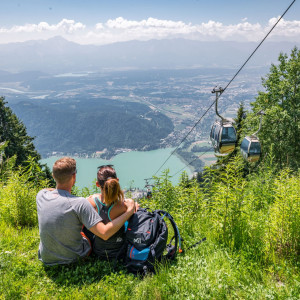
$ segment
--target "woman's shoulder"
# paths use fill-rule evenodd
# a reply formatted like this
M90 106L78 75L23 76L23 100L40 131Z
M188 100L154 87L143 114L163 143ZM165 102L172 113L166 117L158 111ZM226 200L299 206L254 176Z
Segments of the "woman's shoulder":
M93 194L87 197L87 199L101 198L99 197L101 197L101 193L96 193L98 194Z
M100 192L99 194L95 194L91 195L88 197L87 198L88 201L95 207L96 207L95 199L100 199L101 195Z
M126 210L127 207L124 201L119 201L115 203L114 206L114 207L123 208L124 209L125 208Z
M119 216L126 212L127 208L125 203L123 202L125 201L119 201L115 204L114 204L110 211L110 215L111 219L114 219Z

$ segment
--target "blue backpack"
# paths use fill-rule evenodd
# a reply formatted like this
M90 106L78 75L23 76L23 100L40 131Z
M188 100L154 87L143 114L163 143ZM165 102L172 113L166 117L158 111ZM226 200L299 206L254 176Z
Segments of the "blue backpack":
M155 267L157 263L166 260L174 260L176 256L178 246L179 248L179 252L182 252L181 245L181 239L178 228L175 222L170 214L162 210L151 211L141 207L129 220L126 233L125 242L125 248L123 260L128 271L135 274L146 274L150 272L155 272ZM173 227L174 235L168 244L168 229L164 218L168 218Z

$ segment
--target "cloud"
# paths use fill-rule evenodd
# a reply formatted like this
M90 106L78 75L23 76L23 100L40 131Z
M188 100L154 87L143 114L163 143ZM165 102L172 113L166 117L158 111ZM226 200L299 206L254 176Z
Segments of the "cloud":
M79 22L75 23L75 21L73 20L64 19L58 23L54 25L50 25L46 22L41 22L38 24L26 24L22 26L13 26L12 28L8 29L4 28L0 28L0 33L40 33L49 31L52 32L62 32L66 34L71 34L79 30L83 30L86 26Z
M137 21L133 21L127 20L121 17L120 17L113 20L109 19L106 23L107 28L118 29L122 29L143 28L180 28L190 26L190 24L186 24L180 21L177 22L169 20L161 20L153 18L148 18L147 20Z
M74 20L64 19L56 24L50 24L46 22L41 22L37 24L27 24L20 26L14 26L10 28L0 27L0 39L3 43L23 41L34 39L47 39L51 37L59 35L71 41L83 44L106 44L125 41L173 38L184 38L205 41L221 40L228 41L260 41L274 24L278 18L271 18L265 26L258 23L253 24L247 21L247 18L243 18L241 23L226 25L220 22L212 20L205 23L196 24L186 23L182 21L163 20L154 18L150 18L138 21L134 20L128 20L122 17L114 19L110 19L103 23L98 23L90 27ZM268 40L280 40L300 42L300 21L291 21L281 20Z
M299 38L300 32L300 21L287 21L283 19L277 24L276 29L272 34L274 37L277 36L284 36L285 38L297 36L297 34ZM278 18L271 18L268 23L268 27L270 28L277 22Z

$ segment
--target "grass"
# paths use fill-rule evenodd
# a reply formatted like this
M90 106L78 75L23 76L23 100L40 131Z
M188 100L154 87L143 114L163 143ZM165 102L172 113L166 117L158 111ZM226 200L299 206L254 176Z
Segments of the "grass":
M93 298L112 299L250 299L297 299L300 292L300 279L296 268L292 266L282 268L265 270L258 265L245 260L242 255L230 255L227 251L209 241L203 243L189 250L169 266L162 266L158 274L148 276L144 278L139 278L127 273L119 264L115 270L111 263L100 261L93 257L82 260L75 264L63 266L45 267L37 258L37 253L39 237L37 228L28 228L18 229L1 223L0 250L0 299L89 299Z
M177 260L167 265L159 265L157 273L141 278L128 273L122 265L100 261L93 256L70 265L49 267L44 266L37 258L39 235L36 219L35 194L42 186L31 186L24 176L16 173L0 187L0 299L89 299L93 298L114 299L299 299L300 291L299 252L300 230L300 172L291 173L287 168L276 174L267 165L258 169L256 173L243 177L243 167L238 160L234 160L219 174L214 170L206 174L211 180L206 183L205 188L183 176L178 186L173 186L169 180L167 171L160 177L155 179L156 183L151 200L143 199L140 203L145 207L165 209L174 217L184 241L183 245L185 249L206 235L207 241L177 256ZM92 193L87 189L79 190L75 188L74 193L84 196ZM30 214L20 209L24 204L32 210ZM26 222L31 226L24 226Z

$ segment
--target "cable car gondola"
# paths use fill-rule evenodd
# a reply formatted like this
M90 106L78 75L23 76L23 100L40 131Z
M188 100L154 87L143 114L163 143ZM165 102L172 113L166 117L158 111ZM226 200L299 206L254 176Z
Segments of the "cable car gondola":
M228 120L220 120L222 121L217 121L213 124L210 136L212 144L216 152L219 152L220 154L224 154L232 152L235 148L236 144L236 131L232 124L233 123Z
M252 135L253 136L246 136L243 140L240 147L241 153L245 160L246 160L249 162L257 162L259 159L261 155L261 146L259 140L256 136Z
M219 152L220 154L224 154L232 152L235 149L237 141L236 131L234 126L233 125L234 121L231 119L226 119L221 116L218 112L217 108L217 104L219 96L222 94L223 90L221 87L217 90L214 88L212 92L212 93L216 93L216 101L215 106L216 114L222 119L220 120L216 120L211 129L210 138L215 151L215 152Z
M257 162L260 158L262 152L261 149L261 145L259 140L257 136L256 135L260 130L261 129L262 117L264 114L264 112L260 111L261 112L257 113L261 115L260 121L260 125L258 131L251 135L244 138L241 144L240 149L243 158L249 162Z
M149 199L153 198L152 197L152 193L151 188L155 186L148 183L149 180L152 180L152 178L146 178L148 179L143 179L146 181L145 188L147 188L146 198L147 197Z

